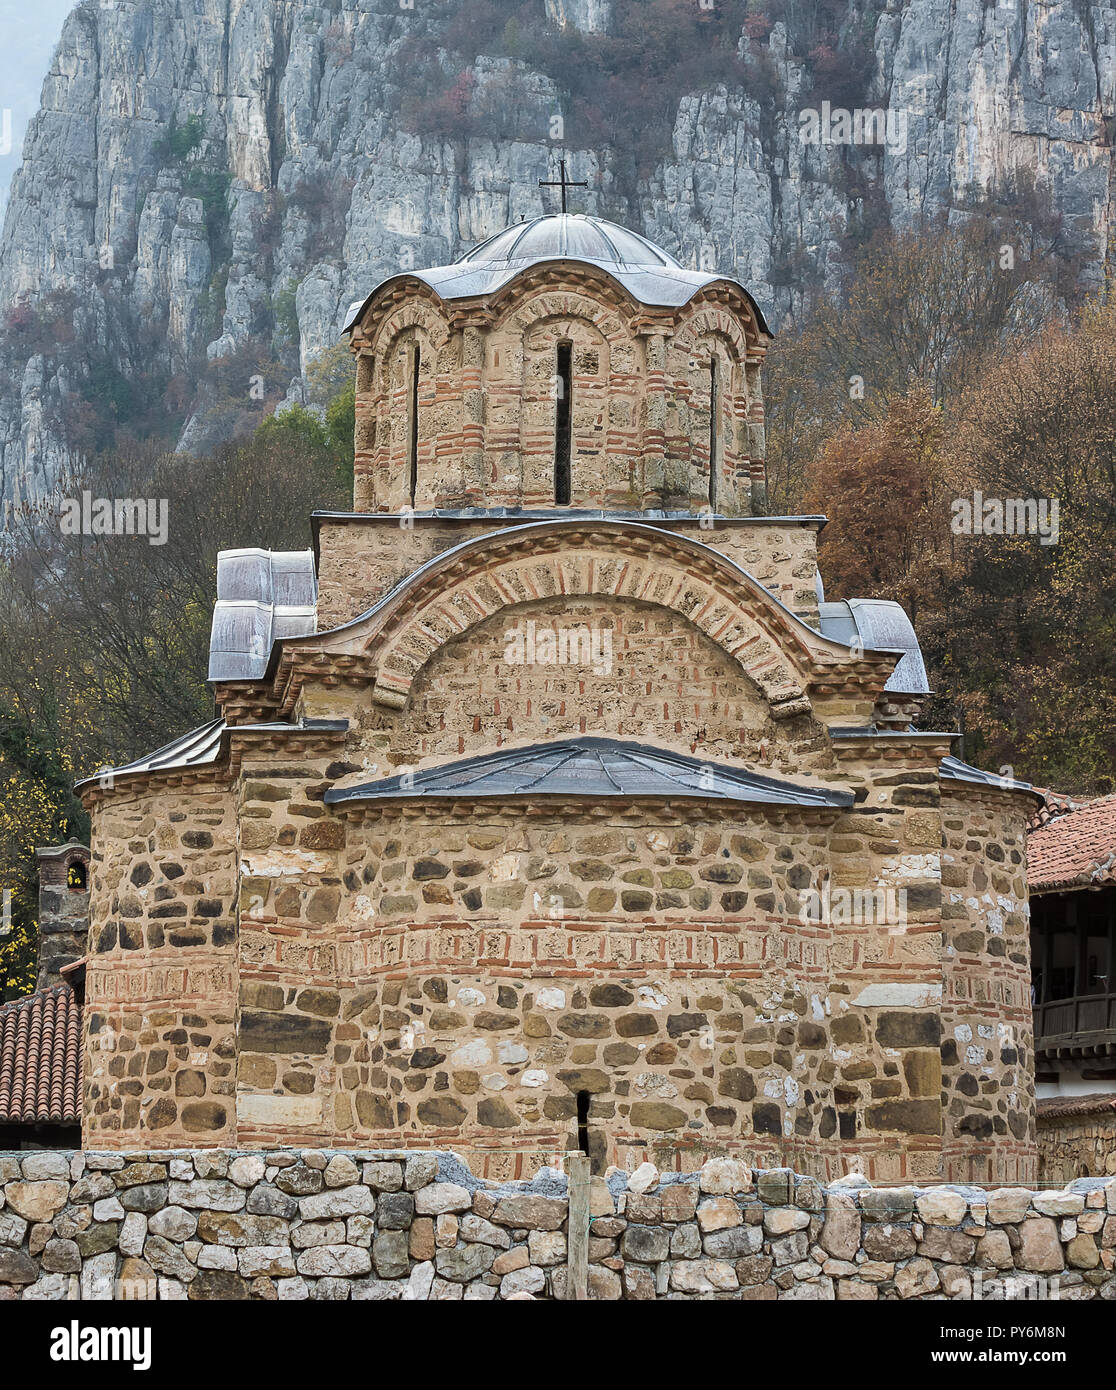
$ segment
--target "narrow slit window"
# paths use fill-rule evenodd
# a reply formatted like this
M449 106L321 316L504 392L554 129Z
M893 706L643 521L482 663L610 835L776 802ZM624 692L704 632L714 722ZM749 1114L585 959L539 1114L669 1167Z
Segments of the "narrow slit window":
M590 1100L590 1092L581 1090L577 1095L577 1139L579 1150L584 1154L589 1155L588 1124L588 1119Z
M569 505L571 497L571 422L572 400L572 344L567 341L557 344L555 384L556 395L555 410L555 448L554 485L555 501L557 505Z
M710 510L716 513L717 499L719 388L717 360L715 356L710 358L709 371L709 459L708 498Z
M410 503L413 509L416 503L418 475L419 405L419 382L421 363L420 348L416 343L410 350L410 400L409 404L410 424L410 433L408 450L409 458L409 489Z

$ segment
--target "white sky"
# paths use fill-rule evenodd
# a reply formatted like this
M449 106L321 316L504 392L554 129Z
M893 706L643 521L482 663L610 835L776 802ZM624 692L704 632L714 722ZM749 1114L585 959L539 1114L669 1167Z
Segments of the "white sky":
M76 0L0 0L0 152L0 214L6 204L10 180L19 163L27 125L37 109L43 80L49 68L65 17L76 4ZM6 154L7 143L4 138L10 125L11 149Z

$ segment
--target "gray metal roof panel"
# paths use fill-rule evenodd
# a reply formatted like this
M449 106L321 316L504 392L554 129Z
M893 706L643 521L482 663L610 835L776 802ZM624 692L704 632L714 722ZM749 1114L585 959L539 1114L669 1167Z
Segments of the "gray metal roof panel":
M224 719L218 718L183 735L151 753L123 765L103 768L98 774L75 783L76 790L111 778L179 770L215 765L226 752L230 733L271 733L280 731L290 733L341 732L349 728L348 719L307 719L298 724L276 721L244 725L229 726Z
M910 618L900 604L892 600L853 599L819 603L819 626L823 635L849 645L858 640L865 649L884 650L898 650L904 653L885 685L885 691L913 694L929 693L930 687L920 646Z
M316 628L317 582L313 551L274 552L256 548L244 548L219 552L217 570L217 599L212 617L208 679L214 681L260 678L265 672L275 639L312 633Z
M1029 782L985 771L952 756L943 759L939 765L940 776L946 779L977 785L990 786L1001 790L1029 792L1040 800L1044 800L1041 794Z
M738 287L754 310L761 330L771 334L762 313L743 284L728 275L684 269L674 257L639 234L607 220L583 214L544 215L502 230L449 264L387 277L363 300L349 305L344 331L351 330L374 295L387 284L413 275L446 300L469 299L492 295L530 267L548 262L593 265L621 284L636 301L651 307L680 308L705 286L721 281Z
M79 788L101 781L106 778L204 766L215 763L221 755L222 739L226 726L224 719L218 718L175 739L151 753L123 765L103 769L96 775L78 782L74 785Z
M579 259L595 259L615 264L681 269L680 263L665 250L639 234L611 221L584 213L540 214L497 232L458 258L457 264L527 263L546 257L571 257Z
M845 790L804 786L643 744L600 737L585 737L501 750L405 774L326 791L326 804L341 805L361 802L451 798L458 799L526 797L649 798L679 798L836 809L853 805L853 794Z

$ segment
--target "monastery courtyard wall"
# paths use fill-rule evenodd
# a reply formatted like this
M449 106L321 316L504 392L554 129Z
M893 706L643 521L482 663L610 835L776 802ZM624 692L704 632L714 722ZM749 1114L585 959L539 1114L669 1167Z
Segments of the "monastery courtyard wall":
M481 1182L451 1153L181 1150L132 1153L42 1151L0 1155L0 1300L494 1300L499 1299L688 1300L1083 1300L1116 1298L1116 1180L1082 1179L1063 1190L872 1187L859 1178L826 1187L786 1169L762 1171L728 1158L709 1160L698 1173L661 1175L649 1164L631 1174L589 1179L584 1158L571 1157L569 1177L553 1168L525 1183Z

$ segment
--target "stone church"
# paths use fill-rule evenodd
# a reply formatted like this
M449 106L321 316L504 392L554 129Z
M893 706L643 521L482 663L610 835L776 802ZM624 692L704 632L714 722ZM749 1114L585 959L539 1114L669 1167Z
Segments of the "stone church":
M449 266L391 276L352 310L347 331L357 363L354 510L314 514L312 553L227 552L220 557L210 670L221 718L81 789L93 817L92 918L86 976L83 1141L94 1148L290 1145L455 1149L486 1177L519 1177L574 1148L595 1164L692 1169L713 1153L832 1178L855 1169L874 1179L1031 1180L1036 1160L1024 826L1036 800L1028 786L988 776L951 757L951 733L915 730L929 689L907 615L879 600L825 601L815 553L823 517L766 514L762 366L770 332L749 293L729 277L689 270L638 234L591 216L559 214L510 226Z

